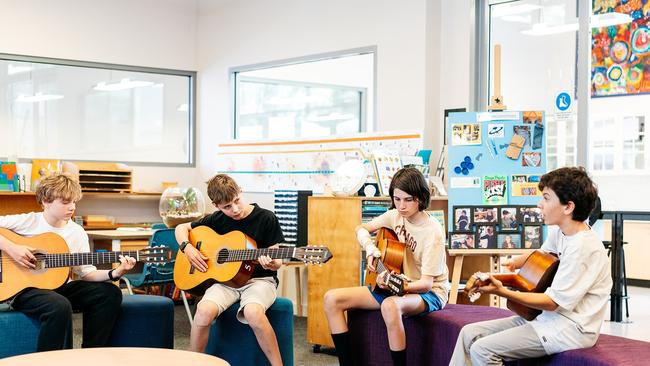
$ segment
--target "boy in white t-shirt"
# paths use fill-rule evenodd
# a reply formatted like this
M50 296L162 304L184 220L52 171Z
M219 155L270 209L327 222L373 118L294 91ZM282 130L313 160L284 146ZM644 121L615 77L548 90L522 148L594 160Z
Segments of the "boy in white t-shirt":
M348 309L380 309L387 328L390 349L394 365L406 365L406 340L402 317L420 314L424 314L442 309L447 302L449 286L442 226L424 211L428 207L430 198L429 188L422 174L415 168L404 168L395 173L390 184L391 209L373 220L356 228L357 239L366 252L369 270L374 270L372 257L380 256L378 248L373 244L370 233L385 227L391 229L397 234L399 241L406 244L402 266L403 272L412 282L408 283L407 295L399 296L391 295L388 291L382 274L377 276L378 289L372 290L363 286L329 290L324 296L324 308L341 366L352 364L349 346L349 334L345 314Z
M54 290L39 289L31 287L20 292L10 300L12 308L40 321L40 330L37 345L37 351L45 351L63 349L68 331L71 327L73 309L83 311L83 340L82 347L106 347L120 309L122 297L120 289L108 280L115 281L135 266L135 258L120 256L120 264L117 268L109 270L98 270L95 266L89 265L75 266L72 270L82 279L68 282ZM17 234L28 237L50 232L60 235L68 245L70 253L89 252L89 239L83 228L70 219L75 211L77 201L82 198L81 187L71 175L58 173L42 179L36 191L37 202L43 207L44 211L15 215L0 216L0 227L11 230ZM27 269L34 269L36 258L33 253L36 248L15 244L0 234L0 249L3 255L8 255L19 265Z
M568 350L591 347L596 343L604 317L609 294L612 286L609 261L603 245L599 238L585 222L594 207L598 191L583 168L567 167L558 169L543 175L539 184L543 197L538 204L547 225L558 225L549 228L548 238L541 247L542 251L559 256L560 263L551 286L543 293L530 293L514 291L506 288L495 277L490 277L490 284L479 288L479 292L498 295L543 312L531 322L517 316L465 325L460 333L449 365L498 365L511 360L544 356ZM503 264L511 271L521 268L528 256L522 255Z

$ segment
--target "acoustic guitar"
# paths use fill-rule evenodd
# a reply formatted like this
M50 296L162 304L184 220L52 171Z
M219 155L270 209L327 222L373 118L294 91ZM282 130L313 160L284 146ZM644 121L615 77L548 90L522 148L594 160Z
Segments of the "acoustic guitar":
M206 272L200 272L193 267L184 253L178 251L174 267L174 281L177 287L196 295L201 295L213 284L218 282L235 288L243 286L251 277L258 258L263 255L269 256L273 259L284 259L293 258L301 260L306 264L320 264L325 263L331 259L332 255L327 247L317 246L307 246L303 247L285 246L257 249L256 241L239 231L233 231L223 235L219 235L207 226L198 226L191 230L189 236L190 243L208 257L208 267Z
M120 255L129 256L139 261L157 264L165 263L171 259L171 250L166 247L150 247L137 251L69 253L69 249L64 239L56 233L46 233L30 237L24 237L4 228L0 228L0 234L16 244L28 246L37 249L33 253L36 258L35 269L28 269L17 263L8 255L0 250L0 301L7 300L26 288L32 287L42 289L55 289L61 286L68 280L71 266L118 263Z
M388 228L380 228L377 233L375 241L377 247L381 253L380 257L375 259L375 265L376 271L372 272L367 269L364 279L364 285L369 286L374 290L376 287L377 276L385 271L384 277L384 281L392 294L400 296L404 295L408 290L408 278L402 274L402 265L404 254L405 244L400 242L395 232Z
M519 291L540 293L545 291L552 283L555 274L559 265L559 259L554 255L537 250L530 255L520 269L518 273L502 273L492 274L492 276L502 282L504 286L510 287ZM478 272L471 276L466 285L464 291L472 302L476 301L480 296L478 288L489 283L490 274ZM507 300L507 307L520 316L530 321L536 318L543 311L527 307L515 301Z

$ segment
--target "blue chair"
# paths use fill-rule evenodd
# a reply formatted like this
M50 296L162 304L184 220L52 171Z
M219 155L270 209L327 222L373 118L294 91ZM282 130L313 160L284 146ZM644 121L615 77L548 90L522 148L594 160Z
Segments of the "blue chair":
M151 227L152 230L167 229L167 226L163 223L153 223Z
M126 284L129 294L133 295L133 288L146 287L157 285L173 284L173 272L176 254L179 246L175 238L175 229L166 228L154 231L149 243L149 247L164 246L169 248L172 252L172 260L164 265L157 265L145 262L142 273L133 273L124 275L121 279ZM183 301L189 321L192 323L192 318L190 309L184 291L181 291L181 297Z
M128 347L173 348L174 331L174 305L172 300L163 296L143 295L137 296L127 296L123 298L120 314L112 332L109 346L116 347ZM38 335L40 330L40 323L37 319L29 317L19 311L0 311L0 358L10 357L23 354L36 352ZM69 329L66 337L65 348L72 348L72 329Z
M209 340L205 352L223 359L232 365L269 365L268 361L260 347L250 326L237 321L236 315L240 302L236 302L217 318L210 330ZM277 298L274 304L267 310L266 314L276 335L282 358L283 365L292 366L294 362L293 345L293 304L288 298Z

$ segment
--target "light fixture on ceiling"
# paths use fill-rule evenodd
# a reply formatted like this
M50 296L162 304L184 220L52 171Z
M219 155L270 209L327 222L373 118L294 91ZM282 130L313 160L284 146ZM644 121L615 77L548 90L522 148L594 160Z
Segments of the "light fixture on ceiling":
M538 5L528 4L512 5L502 4L493 8L495 9L491 11L491 16L492 18L496 17L500 17L509 16L531 12L535 10L542 9L542 6Z
M533 25L531 29L521 31L522 34L537 36L549 35L570 32L574 32L578 30L579 26L577 22L573 23L569 23L555 26L549 26L544 23L538 23ZM615 12L610 13L594 15L590 18L590 26L593 28L599 28L630 23L632 20L631 15Z
M15 100L16 102L23 103L34 103L44 101L48 101L62 99L65 97L63 95L53 94L43 94L42 92L38 92L33 95L19 95Z
M132 80L128 78L124 78L117 82L108 83L106 82L100 82L94 86L93 90L104 91L114 91L130 89L134 88L143 87L154 85L154 83L149 81L144 81Z
M182 103L184 104L180 104L177 108L177 111L182 112L188 112L189 108L187 103Z

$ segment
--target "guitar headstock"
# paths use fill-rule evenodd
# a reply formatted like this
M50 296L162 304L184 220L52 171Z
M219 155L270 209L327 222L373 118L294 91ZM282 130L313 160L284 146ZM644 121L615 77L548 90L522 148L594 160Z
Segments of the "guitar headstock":
M159 264L170 262L172 258L172 252L169 247L161 246L157 246L153 247L148 247L138 251L139 259L141 262Z
M406 277L400 274L388 273L387 271L385 281L386 285L389 289L389 291L395 295L400 296L404 295L406 292L407 282L408 282Z
M295 253L293 257L302 261L306 264L322 264L327 262L332 258L332 254L328 248L324 246L306 246L304 247L298 247L295 249Z

